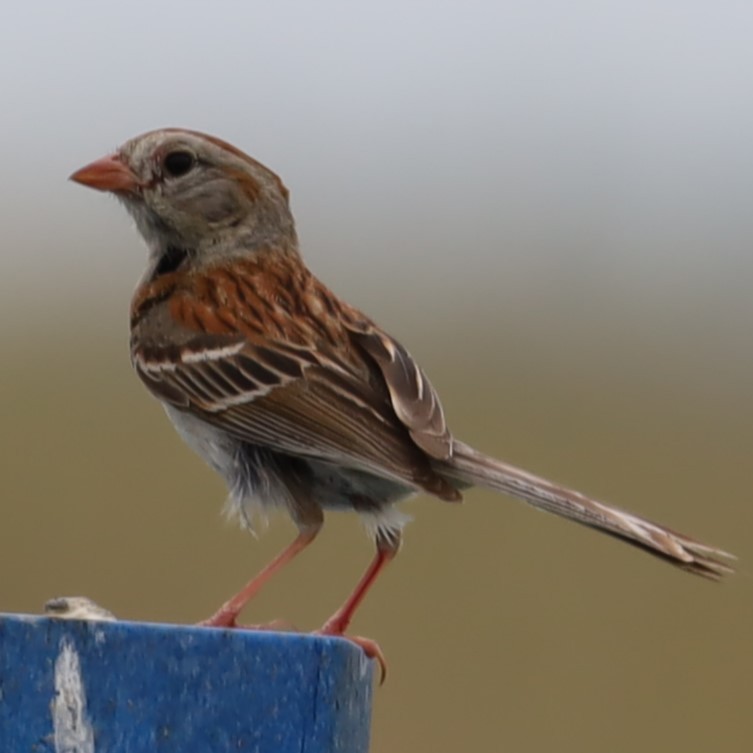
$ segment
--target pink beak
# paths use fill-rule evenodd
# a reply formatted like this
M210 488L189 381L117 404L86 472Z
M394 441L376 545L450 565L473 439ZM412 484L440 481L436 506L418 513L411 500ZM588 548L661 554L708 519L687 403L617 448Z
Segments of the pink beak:
M136 190L141 185L135 174L124 164L116 154L112 154L97 160L83 167L72 174L69 179L85 186L102 191L121 192L130 192Z

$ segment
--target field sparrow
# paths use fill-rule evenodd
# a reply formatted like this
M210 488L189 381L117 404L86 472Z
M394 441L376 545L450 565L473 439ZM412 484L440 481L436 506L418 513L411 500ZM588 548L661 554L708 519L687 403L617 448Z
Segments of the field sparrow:
M131 349L133 366L148 389L160 400L182 438L223 477L229 488L231 510L248 525L256 511L283 507L299 527L298 537L204 624L232 627L245 604L274 573L312 542L322 526L324 509L353 509L364 518L376 542L376 556L347 600L320 629L323 634L343 635L374 579L399 550L404 519L394 504L420 491L449 502L461 501L461 491L474 484L507 494L622 539L695 574L717 579L732 569L721 560L730 555L632 514L608 506L492 458L455 439L449 431L439 399L423 371L404 347L358 310L339 299L309 271L302 260L285 186L277 175L227 142L191 130L161 129L133 138L117 151L78 170L70 178L80 184L112 193L127 207L148 247L150 263L134 295L131 310ZM359 640L373 654L377 645Z

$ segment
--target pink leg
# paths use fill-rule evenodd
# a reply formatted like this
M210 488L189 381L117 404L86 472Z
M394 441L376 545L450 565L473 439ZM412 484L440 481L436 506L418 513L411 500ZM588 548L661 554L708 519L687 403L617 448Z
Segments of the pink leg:
M397 552L396 548L378 549L376 555L351 594L339 609L329 618L318 632L323 635L342 636L360 646L370 658L376 659L379 663L381 672L380 685L385 681L387 667L385 658L378 644L373 640L359 636L348 636L344 635L357 609L382 570L395 556Z
M199 624L208 627L236 627L238 616L245 606L258 592L274 574L280 570L313 541L321 528L318 526L301 531L294 541L281 552L234 596L222 605L215 614Z
M378 550L374 558L351 594L344 603L324 624L320 632L327 635L343 635L349 626L355 612L360 605L381 571L395 557L396 551Z

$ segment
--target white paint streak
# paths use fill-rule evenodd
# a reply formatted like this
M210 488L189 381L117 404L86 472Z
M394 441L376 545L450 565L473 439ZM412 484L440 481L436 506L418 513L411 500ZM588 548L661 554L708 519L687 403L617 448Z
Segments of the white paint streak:
M79 657L73 644L64 637L60 644L60 652L55 663L54 673L55 695L51 709L53 724L55 753L95 753L94 733L86 713L86 696L80 669Z

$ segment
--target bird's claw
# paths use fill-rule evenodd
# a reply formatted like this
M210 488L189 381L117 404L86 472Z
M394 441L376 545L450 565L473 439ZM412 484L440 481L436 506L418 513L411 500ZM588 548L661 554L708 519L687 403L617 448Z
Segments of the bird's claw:
M315 632L315 635L338 637L348 641L361 648L369 659L375 660L379 664L380 673L379 686L383 685L386 679L387 673L387 664L385 656L381 648L377 642L371 639L361 636L348 635L332 630L328 630L325 624L325 627Z

